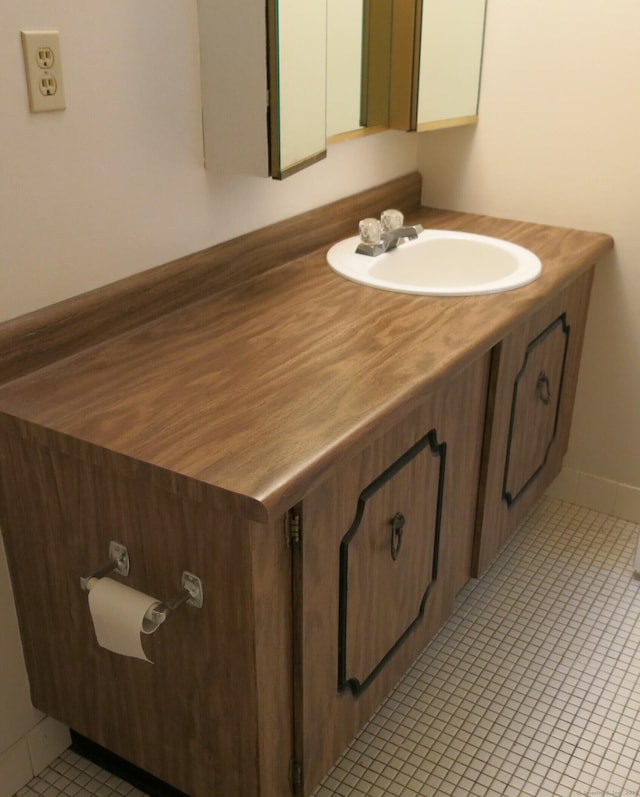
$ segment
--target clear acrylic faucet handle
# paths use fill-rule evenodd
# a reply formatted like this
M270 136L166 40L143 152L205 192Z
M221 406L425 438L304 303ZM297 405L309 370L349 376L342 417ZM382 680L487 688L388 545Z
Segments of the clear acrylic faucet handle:
M372 218L365 218L359 222L359 226L361 241L366 244L375 245L381 243L381 223L378 219Z
M382 232L389 232L402 227L404 223L404 217L402 212L396 209L387 209L381 213L381 222Z

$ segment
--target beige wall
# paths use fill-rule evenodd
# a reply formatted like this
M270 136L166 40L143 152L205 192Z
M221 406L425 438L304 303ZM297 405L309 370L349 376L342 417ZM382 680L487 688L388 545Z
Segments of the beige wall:
M514 3L510 0L489 0L479 124L475 130L463 129L427 134L420 140L419 163L424 179L423 199L427 204L609 232L616 238L615 253L599 265L592 300L570 447L565 464L571 468L636 488L640 487L640 169L640 104L640 60L638 53L640 6L636 0L619 0L615 4L541 0Z
M85 4L60 0L25 0L0 4L0 74L3 80L0 140L0 321L200 249L416 169L417 140L399 132L333 146L326 161L283 182L254 178L215 178L203 168L196 0L105 0ZM0 797L15 784L29 762L16 743L41 717L30 706L10 587L0 543L0 784ZM60 29L68 110L60 113L29 115L19 30Z
M11 278L0 293L0 320L211 245L415 169L417 140L397 132L332 147L328 160L283 182L254 178L215 178L203 168L196 0L135 0L112 0L82 4L54 0L23 0L0 6L0 72L3 76L1 141L2 179L0 190L1 250L0 268ZM60 29L67 103L65 112L29 115L19 33L20 29Z

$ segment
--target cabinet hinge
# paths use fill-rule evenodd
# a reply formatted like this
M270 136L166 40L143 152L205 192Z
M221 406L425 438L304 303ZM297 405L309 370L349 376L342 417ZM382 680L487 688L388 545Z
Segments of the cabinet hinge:
M288 547L301 544L302 535L302 520L300 508L295 507L290 509L285 516L285 537Z
M289 770L289 779L292 793L294 796L302 793L303 783L303 774L301 762L295 759L291 759Z

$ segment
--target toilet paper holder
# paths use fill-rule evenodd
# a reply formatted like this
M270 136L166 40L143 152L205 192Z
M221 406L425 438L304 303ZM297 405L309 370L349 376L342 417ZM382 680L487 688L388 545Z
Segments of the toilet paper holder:
M99 579L113 572L116 572L125 577L129 575L130 565L129 555L126 546L112 540L109 545L109 561L87 575L80 578L80 583L83 590L89 591L91 587L88 582L92 579Z
M203 586L200 578L187 571L182 572L181 591L169 600L161 601L147 611L148 619L158 624L164 621L169 613L185 603L201 609L203 602ZM109 545L109 561L87 575L80 578L81 588L86 591L90 591L93 585L93 580L97 580L115 572L125 577L129 575L130 567L130 561L127 547L112 540Z

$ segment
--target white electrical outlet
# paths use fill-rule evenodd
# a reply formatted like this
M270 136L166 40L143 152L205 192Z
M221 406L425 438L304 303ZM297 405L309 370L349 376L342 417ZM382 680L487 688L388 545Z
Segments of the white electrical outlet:
M27 81L30 110L34 113L58 110L62 110L66 108L64 89L59 35L59 31L21 31L21 35Z

